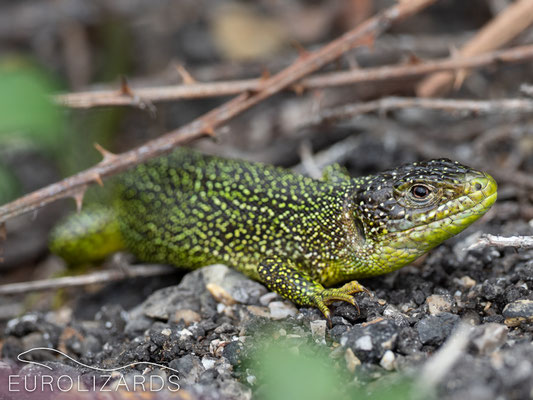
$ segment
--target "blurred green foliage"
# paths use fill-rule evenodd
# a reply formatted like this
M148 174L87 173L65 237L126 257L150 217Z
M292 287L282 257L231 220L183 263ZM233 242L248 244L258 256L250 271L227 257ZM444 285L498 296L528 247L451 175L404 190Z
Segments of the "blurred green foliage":
M247 350L243 365L243 372L254 375L257 379L255 386L256 392L254 397L263 400L279 400L283 399L300 400L346 400L350 399L367 400L400 400L419 399L415 392L415 387L411 379L400 374L383 372L384 377L376 381L365 375L361 370L351 373L347 370L343 357L336 360L330 357L331 349L327 346L314 343L308 340L283 337L273 338L270 333L253 334L251 341L246 343ZM425 399L430 400L426 395Z
M12 200L21 194L21 190L19 182L9 169L4 166L0 163L0 205L4 204Z
M0 143L4 145L10 142L18 142L25 140L51 151L60 150L65 132L64 126L65 122L63 114L59 107L55 105L51 99L50 94L57 91L57 87L49 76L27 61L17 58L0 61Z

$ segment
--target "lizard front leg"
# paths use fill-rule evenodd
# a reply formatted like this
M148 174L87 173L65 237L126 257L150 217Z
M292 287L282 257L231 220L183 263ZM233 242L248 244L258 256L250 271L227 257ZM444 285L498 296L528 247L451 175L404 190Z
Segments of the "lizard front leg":
M279 258L267 258L260 263L257 270L261 281L271 290L299 305L310 306L317 307L323 314L331 325L330 312L327 306L335 301L344 301L353 305L359 310L358 306L352 295L359 292L369 292L365 288L356 281L352 281L339 288L325 288L307 274L297 269L295 265L292 261Z

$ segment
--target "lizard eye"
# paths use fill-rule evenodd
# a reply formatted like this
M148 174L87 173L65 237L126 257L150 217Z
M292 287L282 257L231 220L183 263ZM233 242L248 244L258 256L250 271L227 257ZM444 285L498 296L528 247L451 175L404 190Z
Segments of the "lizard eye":
M411 188L411 193L414 198L420 200L427 198L431 191L430 190L427 186L419 184L415 185Z

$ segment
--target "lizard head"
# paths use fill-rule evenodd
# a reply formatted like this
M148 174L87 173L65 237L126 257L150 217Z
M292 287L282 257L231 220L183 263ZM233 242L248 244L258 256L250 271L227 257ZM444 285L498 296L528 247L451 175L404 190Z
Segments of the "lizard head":
M375 275L392 271L407 264L437 245L462 231L486 212L496 200L497 192L497 185L494 179L489 175L448 159L438 159L425 162L409 164L357 180L352 198L357 227L360 235L364 235L363 251L367 252L366 257L374 260L372 271L365 275Z

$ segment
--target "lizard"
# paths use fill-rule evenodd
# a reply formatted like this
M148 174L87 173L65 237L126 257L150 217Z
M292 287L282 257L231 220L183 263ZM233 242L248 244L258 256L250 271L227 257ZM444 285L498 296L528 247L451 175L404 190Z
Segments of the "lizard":
M345 301L357 307L353 294L368 291L356 280L391 272L407 265L445 240L459 233L487 212L497 198L497 182L488 174L447 159L438 159L408 164L372 175L352 178L337 164L326 168L322 179L314 179L274 166L207 155L186 148L179 148L170 154L137 166L121 175L114 186L114 199L108 208L90 209L72 216L53 230L50 236L50 250L70 261L103 259L109 253L126 248L142 261L171 264L192 269L215 263L223 263L238 270L298 305L317 307L330 321L329 305L335 301Z

